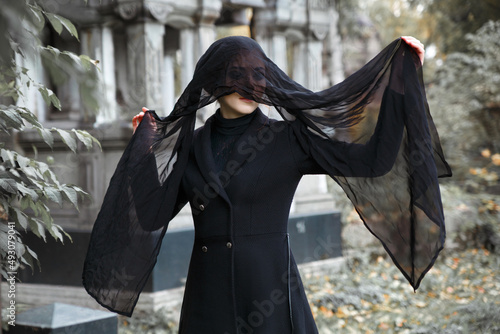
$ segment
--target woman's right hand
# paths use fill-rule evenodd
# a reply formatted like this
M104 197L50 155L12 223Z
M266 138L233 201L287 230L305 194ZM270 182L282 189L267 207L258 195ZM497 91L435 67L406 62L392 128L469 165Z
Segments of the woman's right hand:
M142 120L146 111L150 110L149 109L145 107L143 107L141 112L133 117L132 121L133 125L133 132L135 133L136 130L138 126Z

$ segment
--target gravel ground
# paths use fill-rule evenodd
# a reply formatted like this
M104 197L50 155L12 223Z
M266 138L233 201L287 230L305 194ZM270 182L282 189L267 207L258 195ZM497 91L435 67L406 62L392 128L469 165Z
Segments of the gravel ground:
M309 273L303 275L304 284L320 334L341 333L377 333L432 334L500 333L500 255L491 253L484 249L469 249L464 251L448 250L441 255L433 268L424 279L416 294L388 257L366 253L350 254L346 258L345 264L335 274ZM119 334L143 333L148 334L164 334L177 333L178 310L162 310L153 314L136 314L131 318L120 318Z

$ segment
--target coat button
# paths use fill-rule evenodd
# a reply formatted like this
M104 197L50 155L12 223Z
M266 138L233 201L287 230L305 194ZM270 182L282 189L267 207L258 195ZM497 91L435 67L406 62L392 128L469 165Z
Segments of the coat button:
M232 243L231 242L227 242L226 247L228 248L232 248Z
M204 211L205 207L202 203L200 206L199 204L199 209L200 211Z
M201 250L204 252L207 252L208 250L209 249L205 246L202 246Z

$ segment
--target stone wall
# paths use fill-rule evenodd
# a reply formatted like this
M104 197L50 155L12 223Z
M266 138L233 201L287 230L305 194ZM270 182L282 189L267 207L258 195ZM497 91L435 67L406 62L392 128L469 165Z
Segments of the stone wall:
M222 34L248 32L260 43L268 56L300 83L313 90L318 90L342 80L341 50L336 26L338 17L331 0L277 0L273 1L255 0L186 0L181 2L172 0L91 0L85 5L78 0L66 1L62 6L58 0L45 0L46 8L70 19L78 28L81 44L65 35L60 36L53 32L46 32L42 39L62 50L70 50L97 59L100 70L100 112L96 115L89 114L81 100L75 78L70 78L62 84L54 85L49 82L38 59L23 59L22 65L33 70L34 78L50 86L62 101L63 113L49 109L34 90L28 91L25 105L35 112L46 127L56 126L64 129L85 128L101 141L102 151L97 148L89 153L82 149L77 156L56 143L52 152L38 138L36 134L26 134L19 138L19 144L26 154L34 154L33 145L37 148L39 158L54 161L53 166L62 182L77 184L90 193L93 199L82 205L80 212L67 208L52 208L55 221L69 231L90 230L117 162L132 133L131 118L144 106L157 110L161 117L169 113L178 97L191 78L197 61L210 44ZM325 176L307 176L299 186L291 213L331 210L333 205L327 189ZM189 209L185 209L173 223L172 228L190 226ZM200 121L206 119L216 106L210 106L201 114ZM268 110L271 117L280 117L272 110Z

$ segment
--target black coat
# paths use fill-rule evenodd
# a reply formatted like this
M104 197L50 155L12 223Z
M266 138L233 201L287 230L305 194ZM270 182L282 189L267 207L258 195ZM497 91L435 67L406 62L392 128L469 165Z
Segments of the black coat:
M237 141L224 169L217 175L211 149L210 134L213 117L208 120L205 125L196 131L189 161L182 181L179 207L188 199L192 210L195 227L195 241L186 286L180 324L180 334L217 333L267 333L318 333L316 328L293 256L290 250L287 229L288 216L294 193L303 174L324 172L299 146L288 123L270 120L258 110L247 130Z

